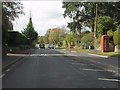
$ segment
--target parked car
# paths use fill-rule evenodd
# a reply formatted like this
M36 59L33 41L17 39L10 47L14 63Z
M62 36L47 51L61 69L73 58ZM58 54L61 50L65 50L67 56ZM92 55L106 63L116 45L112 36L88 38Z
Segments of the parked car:
M54 49L54 45L50 44L48 46L49 49Z
M41 44L43 43L39 44L39 48L45 48L45 44Z

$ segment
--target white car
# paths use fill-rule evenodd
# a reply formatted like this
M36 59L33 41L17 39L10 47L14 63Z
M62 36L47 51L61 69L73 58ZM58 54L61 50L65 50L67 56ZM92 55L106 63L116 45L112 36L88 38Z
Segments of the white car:
M54 45L50 44L48 46L49 49L54 49Z

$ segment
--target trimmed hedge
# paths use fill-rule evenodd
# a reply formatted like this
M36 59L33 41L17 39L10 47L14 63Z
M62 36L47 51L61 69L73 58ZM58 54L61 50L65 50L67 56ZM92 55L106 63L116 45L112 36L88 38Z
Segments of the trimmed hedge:
M29 39L28 39L23 35L20 33L16 31L9 31L8 34L8 38L7 42L8 46L18 46L25 45L29 45L30 42Z

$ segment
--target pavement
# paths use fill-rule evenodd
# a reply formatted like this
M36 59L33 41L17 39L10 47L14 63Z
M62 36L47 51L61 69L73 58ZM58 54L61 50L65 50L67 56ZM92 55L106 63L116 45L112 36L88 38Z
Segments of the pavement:
M4 68L5 69L11 65L22 59L24 57L18 56L9 56L8 54L13 54L14 53L7 53L7 54L7 55L2 57L2 67L0 67L0 71L2 69L4 72ZM35 50L36 49L29 49L27 50L23 50L15 53L15 51L14 54L32 54Z

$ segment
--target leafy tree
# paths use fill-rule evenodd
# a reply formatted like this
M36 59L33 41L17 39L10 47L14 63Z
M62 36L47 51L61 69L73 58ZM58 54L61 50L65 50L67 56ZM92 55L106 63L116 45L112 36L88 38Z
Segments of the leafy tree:
M65 31L61 28L54 28L50 29L46 32L45 37L44 37L46 41L44 42L51 43L52 43L56 45L61 46L61 44L62 44L65 33Z
M89 33L87 34L81 38L81 44L84 46L88 46L86 47L90 46L93 46L94 42L94 40L93 33Z
M70 48L74 48L72 47L75 46L76 42L75 33L71 32L66 35L64 40L63 41L64 45Z
M29 22L27 26L24 30L25 31L22 31L23 34L29 39L30 39L32 45L32 42L36 39L37 39L38 34L34 29L32 21L32 20L31 16Z
M114 22L115 20L116 25L119 25L120 23L120 12L119 14L120 10L120 2L105 2L103 3L99 3L98 6L99 4L98 10L98 14L101 16L108 16L112 18L113 20Z
M101 16L98 18L97 25L97 34L102 35L107 34L107 30L111 30L110 29L114 30L114 26L115 27L113 23L113 20L108 16Z
M73 20L73 22L76 21L74 22L84 23L85 27L86 26L92 27L92 32L94 32L94 23L96 15L96 6L98 5L97 9L98 13L98 16L107 16L111 17L116 24L117 25L119 25L120 21L120 12L119 14L120 10L120 2L100 2L96 3L90 2L63 2L63 8L65 8L64 15L64 17L68 17L67 16ZM80 9L78 12L78 8L80 7ZM76 26L72 26L70 27L74 27Z
M20 2L16 1L11 1L13 2L2 2L2 37L3 41L2 39L3 43L8 43L6 42L7 40L7 34L8 30L13 30L12 20L13 21L16 19L14 18L18 18L20 14L24 14L23 11L23 6Z
M47 45L49 42L49 38L50 30L52 29L47 30L47 31L44 37L44 41Z
M36 42L40 43L44 43L44 36L39 36L38 39L38 41Z
M112 29L108 31L107 34L109 37L110 43L113 44L114 44L113 40L114 42L113 38L114 32Z
M80 21L81 19L79 17L79 12L77 8L79 7L80 3L79 2L75 3L77 2L63 2L63 6L61 7L65 8L64 15L63 13L64 17L68 17L67 16L72 19L72 22L68 23L68 27L69 27L71 31L76 32L81 32L81 29L82 25Z

